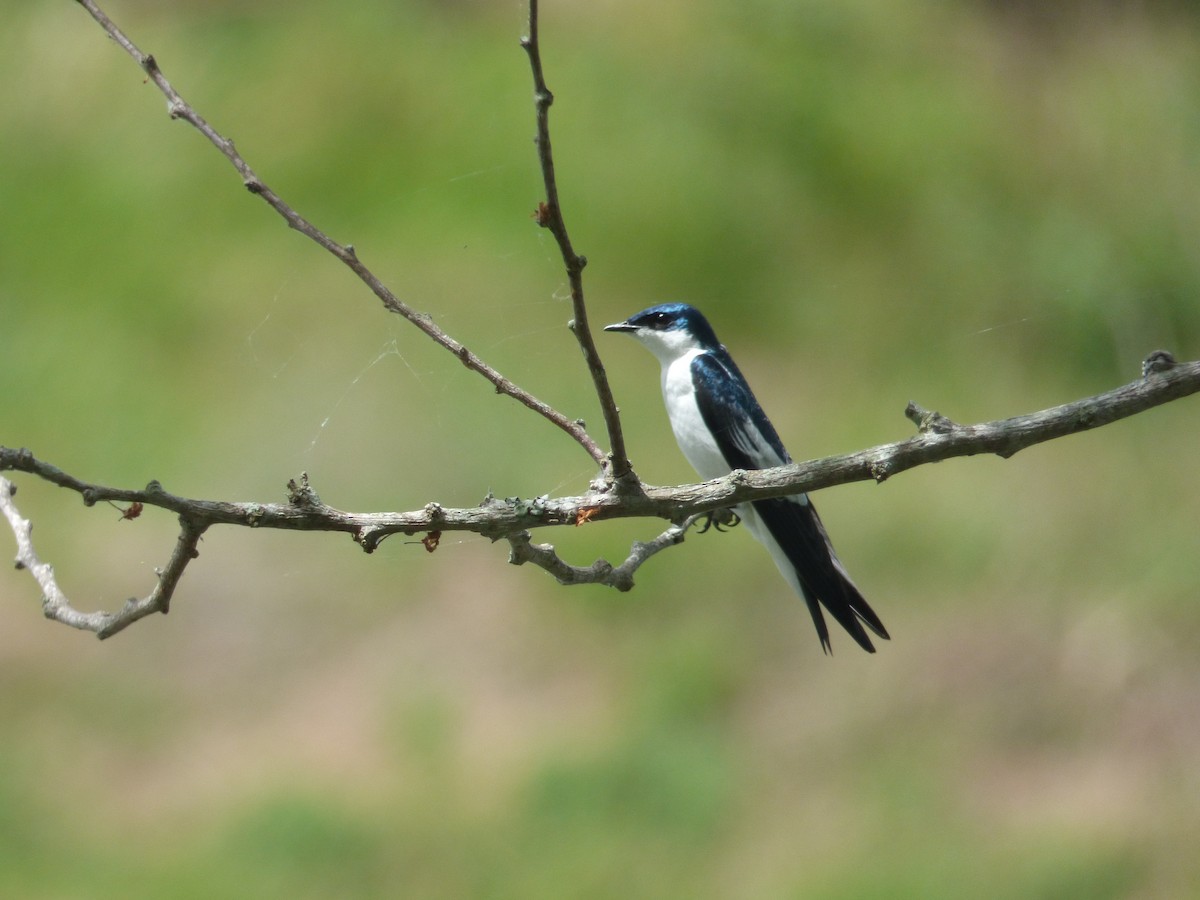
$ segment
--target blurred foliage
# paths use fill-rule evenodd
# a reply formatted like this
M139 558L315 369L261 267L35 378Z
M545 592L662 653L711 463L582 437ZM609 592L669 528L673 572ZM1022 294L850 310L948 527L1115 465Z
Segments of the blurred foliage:
M695 536L643 569L633 594L557 588L541 572L504 566L504 547L449 535L435 554L394 538L371 558L334 536L211 532L170 613L102 645L41 621L27 575L4 574L0 678L0 891L20 897L1185 897L1200 879L1200 683L1194 402L1000 460L960 460L822 494L818 502L838 548L896 638L870 659L835 637L836 658L822 658L805 612L746 534ZM1200 354L1200 30L1188 3L741 2L543 5L543 38L563 207L581 253L596 325L664 299L689 299L710 314L798 458L903 438L908 398L965 422L1026 412L1130 381L1151 349ZM274 500L301 469L328 503L347 509L398 509L581 490L594 473L585 454L381 310L341 266L283 226L189 127L167 120L160 95L72 2L8 9L0 44L0 359L5 445L23 445L83 478L222 498ZM540 196L521 3L129 3L108 10L199 111L236 144L267 183L484 358L558 408L600 423L576 347L557 249L529 218ZM45 557L80 604L111 607L149 587L173 540L171 517L149 513L133 524L23 478L18 498ZM654 483L689 480L660 410L654 360L630 342L602 338L638 472ZM544 535L572 559L619 558L656 523L614 523Z

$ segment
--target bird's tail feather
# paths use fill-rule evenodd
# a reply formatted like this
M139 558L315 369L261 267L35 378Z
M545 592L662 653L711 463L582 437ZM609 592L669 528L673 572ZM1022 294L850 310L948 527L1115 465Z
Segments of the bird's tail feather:
M829 631L822 610L822 605L863 649L872 653L876 651L866 629L883 639L891 639L885 627L848 575L832 546L827 533L815 509L805 495L753 502L758 523L752 523L752 531L768 547L781 571L805 599L825 653L832 653Z

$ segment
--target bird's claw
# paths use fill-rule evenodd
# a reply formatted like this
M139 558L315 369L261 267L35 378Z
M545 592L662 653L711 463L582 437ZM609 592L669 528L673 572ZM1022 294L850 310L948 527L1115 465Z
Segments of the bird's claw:
M697 533L702 534L706 532L711 528L715 528L719 532L723 532L740 524L741 518L733 509L725 508L711 511L697 520L704 523Z

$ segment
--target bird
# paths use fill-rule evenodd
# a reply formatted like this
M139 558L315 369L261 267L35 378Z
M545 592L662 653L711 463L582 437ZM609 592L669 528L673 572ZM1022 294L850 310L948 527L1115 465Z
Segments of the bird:
M793 461L735 362L699 309L684 303L666 303L644 309L624 321L605 326L604 331L629 334L650 350L661 363L661 388L672 430L682 453L704 481L719 478L736 469L749 470L776 467ZM741 503L734 510L754 537L766 547L784 578L806 602L825 654L831 654L832 647L822 605L865 651L875 653L868 629L881 639L891 639L886 628L847 573L807 493Z

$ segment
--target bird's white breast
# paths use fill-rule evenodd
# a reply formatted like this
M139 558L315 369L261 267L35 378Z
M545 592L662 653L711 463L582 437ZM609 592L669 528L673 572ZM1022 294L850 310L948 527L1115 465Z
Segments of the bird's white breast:
M696 401L691 366L693 359L703 351L696 349L684 353L669 361L664 360L661 373L661 385L670 423L680 449L702 479L709 480L728 474L732 469L721 452L702 416Z

